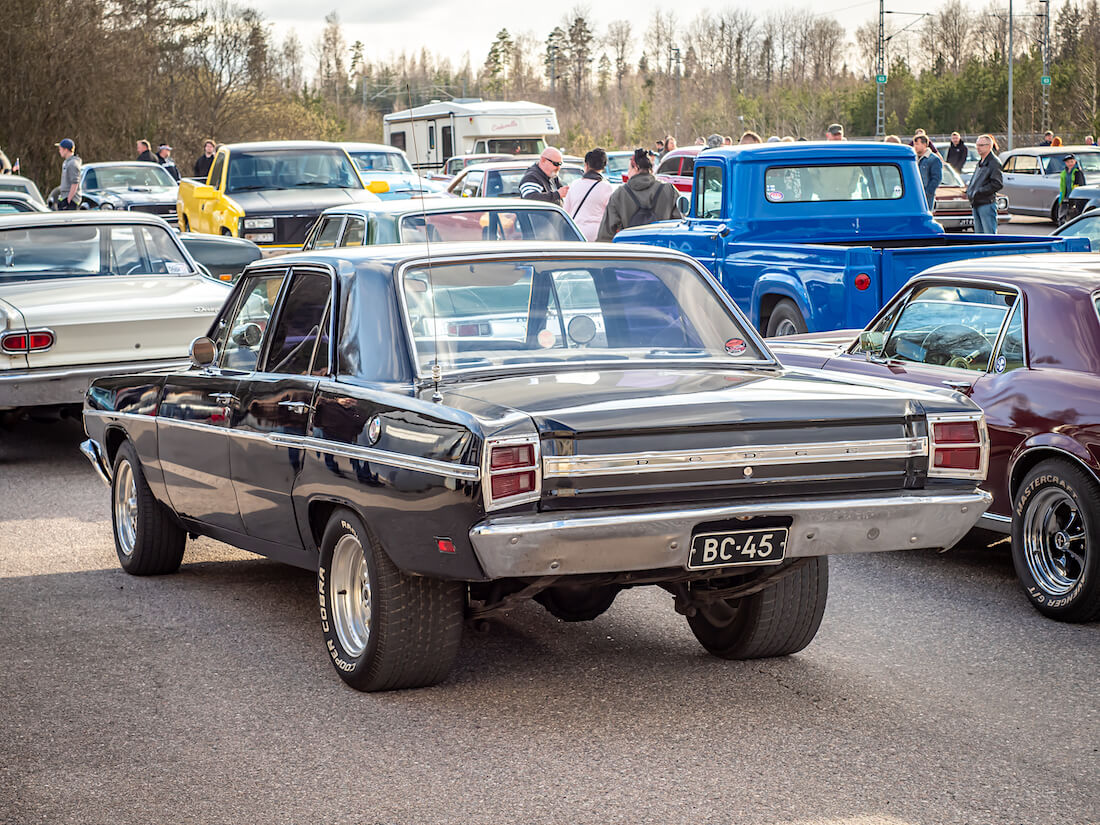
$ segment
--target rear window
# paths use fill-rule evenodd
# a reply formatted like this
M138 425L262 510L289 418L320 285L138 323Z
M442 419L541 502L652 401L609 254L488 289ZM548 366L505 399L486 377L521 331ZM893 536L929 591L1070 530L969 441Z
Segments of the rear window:
M847 164L841 165L785 167L771 167L765 171L765 199L772 203L808 202L815 201L846 202L872 200L889 200L903 198L904 190L900 168L892 164Z
M408 215L403 217L400 224L400 243L496 240L544 240L548 241L581 240L565 216L555 210L531 210L507 211L487 210L464 210L452 212Z
M159 226L111 224L75 224L69 225L0 230L0 282L20 280L37 280L76 276L147 275L154 274L179 275L192 273L192 267L168 230Z

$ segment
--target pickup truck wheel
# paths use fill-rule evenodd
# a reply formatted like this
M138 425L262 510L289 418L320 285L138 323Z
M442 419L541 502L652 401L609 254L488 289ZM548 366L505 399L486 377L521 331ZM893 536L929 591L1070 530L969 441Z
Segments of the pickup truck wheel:
M766 333L767 337L777 337L806 333L807 329L805 321L800 311L795 303L788 299L783 299L776 304L769 318Z
M133 445L128 441L121 446L115 459L112 478L112 522L116 552L123 570L132 575L157 575L177 572L185 550L186 534L166 506L155 498L146 481Z
M1049 618L1067 622L1088 622L1100 618L1100 485L1080 469L1064 461L1050 460L1039 463L1025 476L1016 495L1012 528L1012 553L1015 569L1028 597L1036 609Z
M321 625L327 652L340 677L352 687L366 692L428 686L442 681L450 671L458 650L462 629L465 589L460 583L404 575L392 562L355 513L340 508L331 516L322 539L318 578L318 589Z
M181 216L179 221L181 228L181 232L190 232L189 221L185 214L184 216Z
M778 580L774 585L758 593L738 599L721 601L698 609L694 616L688 616L689 626L698 640L709 653L725 659L753 659L787 655L803 650L815 636L823 617L828 591L828 560L826 556L813 558L799 570Z
M564 586L553 586L537 594L534 599L556 618L569 622L577 622L593 620L608 610L621 590L615 586L575 587Z

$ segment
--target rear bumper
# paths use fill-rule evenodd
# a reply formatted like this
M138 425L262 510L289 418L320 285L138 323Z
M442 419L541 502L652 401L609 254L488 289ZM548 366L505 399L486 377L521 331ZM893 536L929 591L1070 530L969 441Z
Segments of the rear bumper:
M25 407L82 404L89 384L96 378L113 375L185 367L190 362L185 358L171 360L127 362L41 369L11 370L0 372L0 410Z
M938 493L922 491L869 495L856 499L781 500L722 506L643 511L609 510L587 513L548 513L488 518L470 530L471 543L489 579L612 572L687 567L693 530L701 523L742 517L787 516L792 519L786 550L786 558L908 549L950 548L972 528L992 501L985 491L972 490L964 492Z
M79 448L82 454L87 458L103 481L110 487L111 482L111 469L107 464L104 457L101 452L98 443L91 439L82 442Z

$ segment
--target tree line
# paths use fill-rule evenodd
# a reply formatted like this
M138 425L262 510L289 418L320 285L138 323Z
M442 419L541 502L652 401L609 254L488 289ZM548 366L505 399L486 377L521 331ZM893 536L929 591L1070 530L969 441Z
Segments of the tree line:
M59 166L54 142L71 136L86 161L131 157L136 138L170 143L186 171L207 136L220 141L292 138L380 140L384 113L450 96L534 100L556 106L566 150L645 145L669 132L684 144L711 133L738 136L743 130L816 139L828 122L841 121L850 135L871 136L875 128L877 17L850 34L834 19L805 8L779 8L758 13L742 7L705 11L687 20L668 9L643 20L616 20L600 27L585 9L576 8L545 33L498 31L486 55L454 61L423 49L373 57L363 42L348 43L336 11L328 15L318 41L304 45L293 31L278 39L257 9L223 0L6 0L6 25L0 31L0 146L43 186L53 187ZM924 17L891 17L887 43L886 132L905 135L920 127L932 134L1006 132L1008 25L1005 10L994 1L982 8L952 0ZM1100 129L1100 7L1097 0L1067 1L1051 22L1050 124L1068 144ZM1021 143L1042 130L1042 4L1016 8L1014 129Z

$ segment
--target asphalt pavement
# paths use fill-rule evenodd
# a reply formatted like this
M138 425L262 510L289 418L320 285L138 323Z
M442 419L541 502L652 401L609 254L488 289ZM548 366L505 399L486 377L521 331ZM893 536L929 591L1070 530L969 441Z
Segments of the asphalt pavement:
M468 631L454 673L435 689L360 695L340 682L321 646L312 575L205 539L191 542L179 574L137 579L119 570L111 539L107 490L77 451L78 424L21 424L0 438L0 823L699 823L789 823L793 825L909 825L1100 822L1100 625L1070 626L1047 621L1029 607L1017 586L1005 545L973 542L947 553L911 552L833 558L829 604L818 638L802 653L781 659L729 663L705 655L662 590L624 592L605 616L586 624L563 624L532 602L480 632Z

